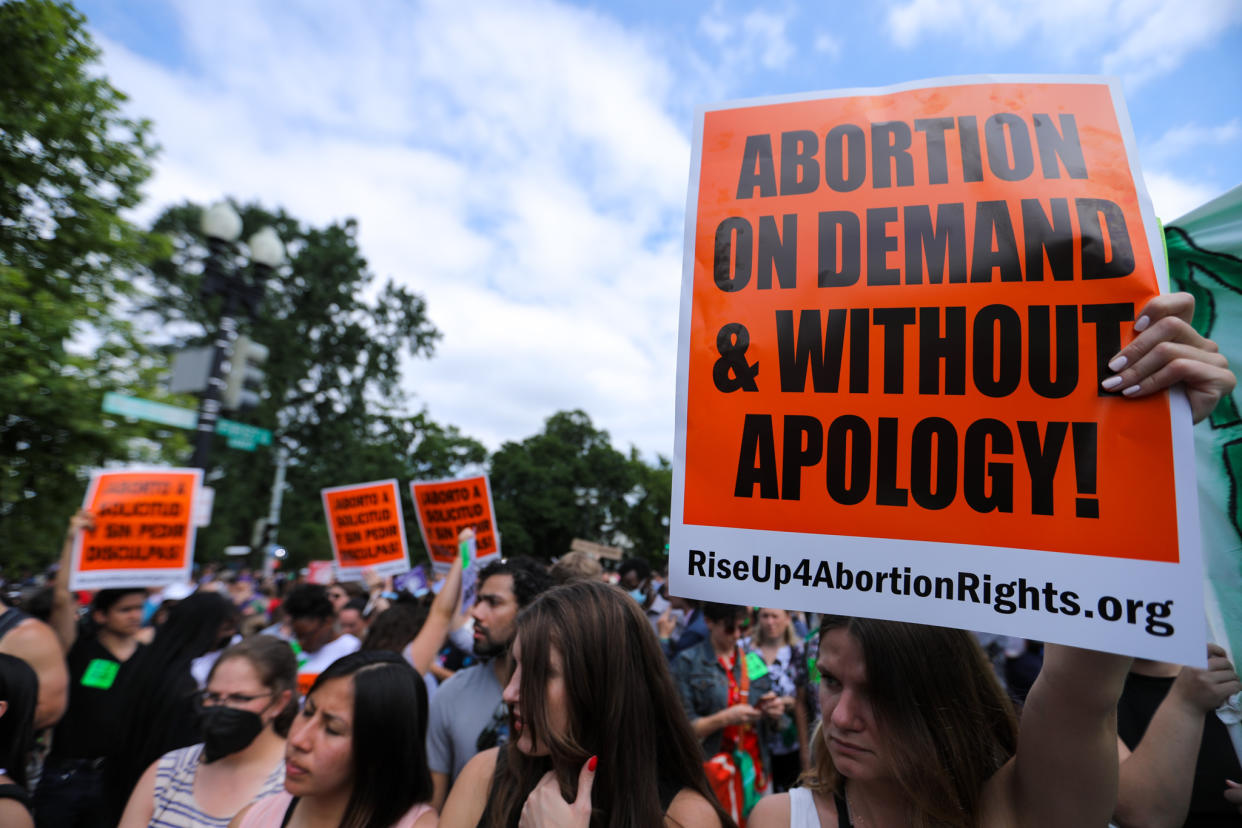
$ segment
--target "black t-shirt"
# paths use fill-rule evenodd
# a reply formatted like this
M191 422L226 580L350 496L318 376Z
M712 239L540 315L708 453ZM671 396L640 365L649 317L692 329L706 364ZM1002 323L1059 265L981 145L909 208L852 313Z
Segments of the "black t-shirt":
M51 754L51 759L93 759L105 755L113 746L113 735L110 727L116 720L116 695L113 691L128 661L123 664L92 635L79 635L67 657L70 682L68 708L56 727Z
M1184 825L1188 828L1238 828L1239 816L1236 807L1229 804L1223 797L1226 779L1242 780L1242 770L1225 726L1213 712L1205 716L1205 724L1197 762L1188 817ZM1132 751L1141 739L1156 710L1167 694L1176 678L1170 677L1154 677L1129 673L1118 707L1118 735Z

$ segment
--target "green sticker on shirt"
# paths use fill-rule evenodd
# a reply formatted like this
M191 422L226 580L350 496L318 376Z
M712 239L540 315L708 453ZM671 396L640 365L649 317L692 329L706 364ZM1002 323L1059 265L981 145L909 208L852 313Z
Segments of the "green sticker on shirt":
M120 663L106 659L94 659L89 662L80 682L82 686L105 690L109 689L113 684L119 671Z
M749 679L753 681L768 675L769 669L767 665L759 654L752 652L747 654L746 661L747 671Z

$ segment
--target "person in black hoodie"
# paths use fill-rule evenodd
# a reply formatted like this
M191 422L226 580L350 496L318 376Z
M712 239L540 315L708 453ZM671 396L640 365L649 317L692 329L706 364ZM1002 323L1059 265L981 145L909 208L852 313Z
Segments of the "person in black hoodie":
M146 768L166 752L202 742L195 698L199 688L191 673L191 662L200 656L228 645L237 628L236 612L230 601L218 593L197 592L173 607L166 622L158 630L152 643L136 654L116 687L111 743L114 747L105 760L105 815L112 825L119 820L131 791Z

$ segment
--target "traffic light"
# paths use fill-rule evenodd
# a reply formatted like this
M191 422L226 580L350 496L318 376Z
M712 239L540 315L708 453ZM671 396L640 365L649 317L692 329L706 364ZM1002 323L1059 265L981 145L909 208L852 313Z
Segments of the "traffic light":
M269 349L244 335L238 338L234 345L221 403L224 410L235 411L256 407L261 400L260 393L265 376L260 367L268 358Z

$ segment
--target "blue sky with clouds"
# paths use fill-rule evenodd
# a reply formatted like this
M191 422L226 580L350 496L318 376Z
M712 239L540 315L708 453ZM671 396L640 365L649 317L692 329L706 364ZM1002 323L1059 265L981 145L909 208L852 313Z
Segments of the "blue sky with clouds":
M140 219L185 198L207 202L225 195L279 206L312 223L352 216L360 221L360 241L374 271L422 292L444 337L434 358L407 364L406 385L432 415L495 447L533 434L554 411L581 407L623 447L671 456L682 233L694 107L736 98L888 84L947 75L1002 73L1110 74L1122 77L1146 181L1158 215L1168 221L1242 182L1242 2L1229 0L878 0L868 3L570 3L522 0L332 3L166 0L78 3L104 53L104 70L131 99L133 113L152 118L162 150Z

